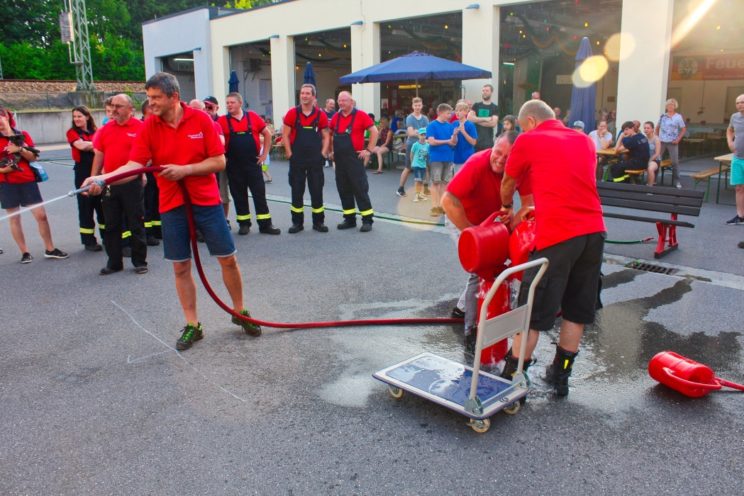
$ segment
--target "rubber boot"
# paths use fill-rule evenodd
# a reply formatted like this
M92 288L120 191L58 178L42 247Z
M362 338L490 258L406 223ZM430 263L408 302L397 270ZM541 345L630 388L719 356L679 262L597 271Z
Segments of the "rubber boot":
M511 381L518 367L518 358L515 358L512 353L512 350L510 349L505 358L505 363L504 368L500 376L500 377ZM523 366L523 370L525 373L533 362L532 360L525 360Z
M563 397L568 395L569 389L568 380L571 374L573 364L578 352L570 352L556 345L556 353L552 364L546 367L545 381L554 386L557 396Z

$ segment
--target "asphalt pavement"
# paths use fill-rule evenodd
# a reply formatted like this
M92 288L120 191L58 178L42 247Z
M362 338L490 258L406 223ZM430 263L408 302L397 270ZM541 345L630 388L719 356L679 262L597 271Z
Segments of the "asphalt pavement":
M533 391L517 415L495 414L487 434L475 434L462 416L410 395L396 402L371 373L424 351L464 361L458 326L357 327L305 330L265 329L261 338L248 337L198 288L199 314L207 335L191 349L180 354L173 349L183 323L169 264L162 259L162 246L148 251L150 273L137 276L129 265L123 273L100 277L105 255L83 251L77 232L77 211L74 199L63 199L47 206L56 245L71 253L68 260L46 260L32 217L22 219L35 261L22 266L5 220L0 222L0 279L3 283L0 377L0 494L257 494L261 495L622 494L741 494L744 429L742 393L718 392L694 401L655 383L645 371L649 358L667 348L712 366L721 377L744 383L742 324L738 307L744 287L743 251L735 245L744 238L744 228L723 225L733 214L731 206L706 203L694 229L679 230L680 249L659 261L653 259L653 245L606 245L603 303L596 324L588 328L566 399L555 398L540 377L552 354L553 331L542 338L532 370ZM308 230L291 236L286 162L273 163L269 208L282 234L235 236L248 306L257 318L278 322L371 318L448 316L465 280L451 237L425 205L395 195L399 170L369 176L373 207L381 216L370 233L335 230L341 214L329 210L327 235ZM73 187L68 150L45 151L50 181L41 185L45 200L63 195ZM654 225L607 219L610 240L627 240L656 235ZM673 274L658 274L625 267L635 259L670 268ZM339 205L332 169L326 169L326 204ZM207 275L224 298L218 265L206 255Z

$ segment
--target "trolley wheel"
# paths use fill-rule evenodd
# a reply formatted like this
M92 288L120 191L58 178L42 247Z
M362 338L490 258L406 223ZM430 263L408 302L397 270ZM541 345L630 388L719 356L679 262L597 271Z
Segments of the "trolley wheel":
M520 401L517 401L503 408L503 410L506 414L513 415L517 413L520 410L521 406Z
M388 386L388 391L391 397L397 400L401 399L404 395L404 391L401 389L397 387L392 386Z
M485 418L479 420L471 419L468 424L475 432L480 433L484 433L488 431L490 427L490 419Z

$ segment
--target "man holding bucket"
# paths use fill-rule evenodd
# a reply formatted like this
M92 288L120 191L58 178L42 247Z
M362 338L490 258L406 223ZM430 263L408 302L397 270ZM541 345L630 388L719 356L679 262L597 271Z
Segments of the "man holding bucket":
M562 125L548 105L539 100L530 100L520 108L519 122L524 132L515 142L506 165L501 187L502 216L511 216L511 200L517 184L526 178L530 180L534 197L536 226L535 238L536 248L529 259L545 257L550 261L548 269L536 290L524 362L530 363L540 332L552 329L557 311L562 310L562 321L554 361L546 370L546 380L554 385L558 396L567 396L568 383L585 325L593 324L605 235L605 229L595 176L596 159L594 146L591 139ZM502 377L509 378L516 371L522 335L516 335ZM537 271L530 270L525 275L520 302L526 301L526 291Z
M467 228L483 223L488 217L502 208L500 193L501 183L507 158L517 135L516 131L509 131L499 137L493 147L476 153L467 160L458 174L454 176L441 200L442 205L448 218L460 232ZM477 294L480 276L471 272L463 292L465 313L464 330L466 348L470 353L474 349L476 336ZM523 182L519 187L523 206L532 204L531 190L528 182Z

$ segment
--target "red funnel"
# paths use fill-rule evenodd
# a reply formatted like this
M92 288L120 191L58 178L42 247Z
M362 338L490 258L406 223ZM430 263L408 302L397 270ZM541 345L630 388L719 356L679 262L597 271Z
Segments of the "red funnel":
M718 390L724 386L744 391L744 385L734 383L718 378L710 367L670 351L665 351L657 354L649 361L648 367L649 375L654 379L686 396L696 398L704 396L711 391Z

